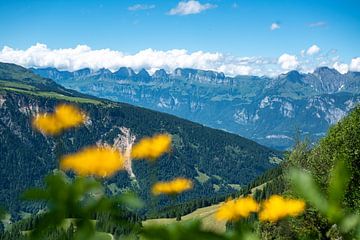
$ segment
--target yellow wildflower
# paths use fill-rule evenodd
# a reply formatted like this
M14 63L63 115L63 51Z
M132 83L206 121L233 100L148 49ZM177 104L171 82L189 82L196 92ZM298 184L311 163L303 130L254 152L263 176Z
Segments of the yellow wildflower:
M67 105L63 104L64 105L60 105L55 108L55 116L56 118L61 124L64 129L74 127L84 123L85 119L85 115L77 108L71 105Z
M152 188L152 193L155 195L166 194L170 195L174 194L178 194L184 191L191 189L193 185L191 180L190 180L183 178L177 178L173 180L168 182L159 182L155 184L154 185Z
M289 216L294 216L292 217L299 215L303 212L305 208L305 204L304 201L300 200L292 199L286 199L281 196L277 195L272 195L268 200L264 201L262 210L259 215L259 219L262 221L268 221L273 222L277 221L282 218Z
M41 131L43 133L47 135L55 135L59 134L62 130L63 129L59 122L57 120L53 115L45 114L38 114L33 120L33 126L37 129Z
M133 147L132 152L131 154L132 158L143 159L147 159L154 160L159 157L163 154L170 151L171 145L171 136L167 134L159 134L150 138L146 137L140 140L140 142Z
M40 131L45 134L50 135L56 135L60 133L64 130L70 128L75 127L83 123L84 123L86 117L84 113L83 113L77 108L71 105L67 105L63 104L56 107L54 113L48 114L49 113L41 114L37 115L33 120L33 126Z
M259 206L257 202L251 197L243 197L245 198L240 198L233 200L229 200L220 206L216 214L216 219L219 221L232 221L237 220L241 218L245 218L249 216L252 212L256 212L259 210Z
M64 170L72 170L79 175L93 175L101 177L106 177L111 176L120 170L124 168L124 159L120 152L110 147L103 146L99 147L95 146L93 147L88 147L76 153L68 155L62 158L60 164L60 168Z

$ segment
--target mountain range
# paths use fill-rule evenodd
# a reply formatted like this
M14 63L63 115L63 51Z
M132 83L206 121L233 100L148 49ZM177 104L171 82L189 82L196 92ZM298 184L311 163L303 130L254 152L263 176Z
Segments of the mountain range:
M290 148L294 143L294 139L299 136L306 136L310 141L315 142L326 133L329 127L337 122L351 110L360 100L360 72L350 72L342 75L334 69L326 67L317 68L313 73L301 73L297 71L293 71L274 77L240 76L228 77L218 72L184 68L175 69L171 74L162 69L158 70L151 75L144 69L136 73L130 68L122 67L113 73L109 69L92 70L87 68L72 72L50 68L30 69L35 73L47 78L51 78L63 86L80 92L115 101L124 102L171 114L215 128L238 134L255 141L266 146L282 150Z
M0 183L0 203L13 214L37 212L42 206L25 204L19 200L20 194L27 188L43 185L42 178L58 167L58 156L77 151L83 147L96 144L100 141L112 145L126 132L121 130L125 128L135 136L137 141L143 137L162 132L166 132L172 135L173 145L171 153L163 156L154 164L150 164L146 161L132 161L130 172L121 172L109 179L104 180L109 194L116 194L127 189L135 190L145 201L150 199L149 191L154 179L163 180L169 180L179 176L190 178L194 181L194 189L180 196L176 201L212 197L224 194L228 194L238 190L268 169L277 165L280 161L281 153L234 134L211 128L167 114L146 109L123 103L119 103L94 97L64 88L50 79L43 78L24 68L13 64L0 63L0 162L1 166ZM38 112L50 112L60 103L75 104L89 115L89 119L84 126L69 131L56 138L44 135L32 129L31 120ZM166 206L173 199L159 198L159 206Z

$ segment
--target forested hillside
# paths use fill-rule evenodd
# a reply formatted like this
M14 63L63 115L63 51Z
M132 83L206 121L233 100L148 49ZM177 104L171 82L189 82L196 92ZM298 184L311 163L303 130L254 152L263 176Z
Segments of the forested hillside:
M126 189L134 189L144 200L149 199L149 191L151 182L154 176L159 180L168 180L176 176L183 176L194 180L194 188L177 199L183 201L208 196L214 196L233 192L243 186L268 169L274 167L278 161L279 153L237 135L206 127L169 115L125 104L107 101L87 96L65 89L48 79L44 79L21 67L9 64L0 64L0 150L1 174L0 178L1 188L0 202L12 213L31 212L39 210L39 205L32 205L21 203L19 199L19 194L29 187L41 185L43 177L57 167L56 156L77 151L84 146L92 145L99 141L113 144L118 137L123 135L123 126L139 139L144 136L151 136L156 133L166 132L172 135L173 141L173 148L170 154L164 156L151 168L146 161L134 161L131 169L134 175L130 178L128 173L122 172L105 181L109 194L115 194ZM51 112L56 105L64 102L69 102L77 105L89 115L89 119L83 127L69 131L60 137L54 138L43 135L33 130L30 119L38 112ZM171 201L160 197L160 205L165 206Z

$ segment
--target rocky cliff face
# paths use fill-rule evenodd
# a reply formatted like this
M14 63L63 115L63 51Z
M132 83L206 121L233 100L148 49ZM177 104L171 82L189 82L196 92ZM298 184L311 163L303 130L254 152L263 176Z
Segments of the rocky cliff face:
M360 86L360 73L350 72L346 74L341 74L333 69L324 67L315 70L312 74L304 74L294 71L273 78L249 76L226 77L223 73L192 69L183 69L179 68L170 74L158 69L151 77L144 69L137 74L129 68L122 68L113 74L104 75L102 71L94 71L77 78L78 72L64 72L53 69L33 69L33 71L45 77L52 78L64 86L89 94L117 101L129 103L169 113L216 128L239 134L263 144L280 149L286 149L292 145L294 136L298 130L314 141L325 134L330 125L334 124L353 108L359 102Z

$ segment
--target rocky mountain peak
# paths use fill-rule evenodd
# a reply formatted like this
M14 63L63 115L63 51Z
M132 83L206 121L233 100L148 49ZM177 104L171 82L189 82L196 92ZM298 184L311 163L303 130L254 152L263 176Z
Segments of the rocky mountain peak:
M160 70L156 70L152 77L155 78L168 78L168 76L167 72L163 69L158 69Z
M125 78L125 79L136 75L134 71L130 68L124 67L122 67L117 70L117 71L113 73L116 77L121 78Z

